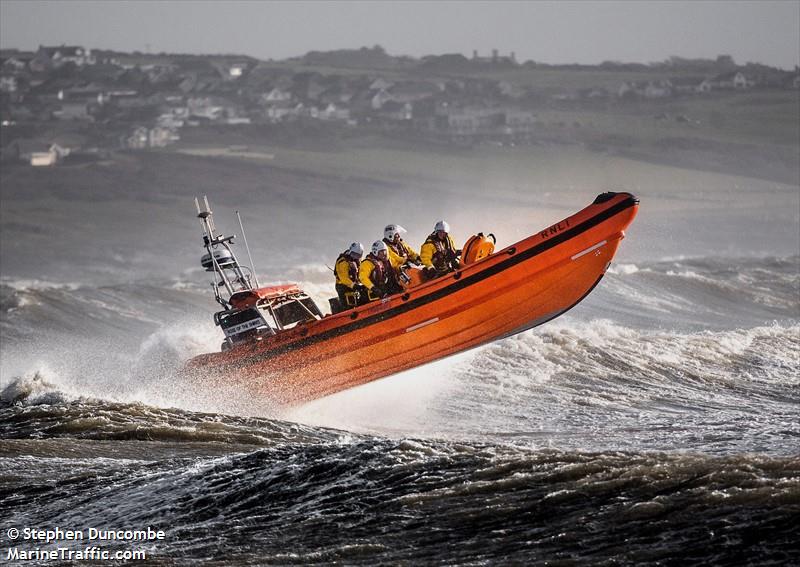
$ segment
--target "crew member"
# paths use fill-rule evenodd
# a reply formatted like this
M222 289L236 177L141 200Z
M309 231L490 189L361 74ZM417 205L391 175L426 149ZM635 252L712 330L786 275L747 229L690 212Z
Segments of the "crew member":
M458 261L461 251L456 249L452 239L449 234L450 227L447 222L440 220L435 224L434 231L430 234L421 248L420 253L420 260L424 267L426 276L430 278L438 277L455 270L458 268Z
M334 270L336 279L336 289L339 299L341 309L346 309L351 308L365 301L366 298L361 298L362 292L364 291L358 281L359 269L364 250L363 245L359 242L353 242L348 249L341 253L337 259ZM362 294L366 297L366 292Z
M382 241L375 241L372 246L371 251L360 265L358 276L360 282L367 290L369 300L379 299L390 295L398 290L398 288L388 256L388 246Z
M397 270L404 264L408 262L419 263L419 254L409 245L402 239L402 235L407 233L406 229L399 225L391 224L385 227L383 242L387 245L388 251L388 257L393 268Z

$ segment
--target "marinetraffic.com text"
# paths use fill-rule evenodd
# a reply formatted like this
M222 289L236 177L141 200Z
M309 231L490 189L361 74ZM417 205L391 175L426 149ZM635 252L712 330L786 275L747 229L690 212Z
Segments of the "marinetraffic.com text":
M155 544L166 539L165 531L148 527L141 529L116 529L94 528L73 530L59 527L43 529L30 527L18 528L13 527L6 530L7 548L1 557L7 561L45 561L49 560L62 561L84 560L93 561L126 561L147 559L147 551L155 551ZM120 550L121 546L130 548Z

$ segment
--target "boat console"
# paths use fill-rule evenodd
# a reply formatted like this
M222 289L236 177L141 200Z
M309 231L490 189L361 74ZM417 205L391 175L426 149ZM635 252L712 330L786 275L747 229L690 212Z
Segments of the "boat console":
M203 242L206 252L201 258L201 266L213 274L212 285L215 299L224 309L214 314L214 323L224 331L225 339L221 347L224 351L241 344L260 340L300 324L321 319L323 315L313 300L295 284L260 287L254 269L240 264L232 247L235 235L225 237L218 233L214 225L213 215L206 196L201 203L196 197L195 203L203 231Z

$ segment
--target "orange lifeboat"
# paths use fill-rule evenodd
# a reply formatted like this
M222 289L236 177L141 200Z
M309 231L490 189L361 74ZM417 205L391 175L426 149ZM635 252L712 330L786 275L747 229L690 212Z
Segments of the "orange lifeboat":
M286 308L305 316L279 329L269 328L233 345L223 352L207 354L192 359L187 366L188 371L239 383L253 394L286 405L299 404L378 379L530 329L559 316L581 301L601 280L638 209L638 200L630 193L603 193L589 206L571 216L495 253L493 239L479 235L470 239L462 252L463 262L457 271L409 288L393 296L323 318L310 299L296 287L284 291L272 288L246 292L252 302L275 314ZM254 323L236 322L252 332ZM229 315L235 318L242 313L234 308ZM217 314L218 325L226 315Z

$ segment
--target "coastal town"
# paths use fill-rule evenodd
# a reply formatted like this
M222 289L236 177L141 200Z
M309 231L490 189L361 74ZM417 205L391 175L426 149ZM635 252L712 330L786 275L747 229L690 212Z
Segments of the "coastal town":
M653 65L606 62L598 66L552 66L531 61L519 62L514 53L454 54L415 58L389 55L380 47L308 53L301 57L280 61L264 61L245 56L125 53L63 45L39 47L36 51L5 49L0 52L0 135L3 162L47 167L63 162L100 159L112 152L166 148L211 128L245 132L245 139L255 139L275 125L301 132L321 127L330 132L383 134L446 145L494 144L501 147L582 138L569 132L591 129L593 123L552 117L572 111L612 113L631 108L655 122L695 124L708 118L670 112L658 105L680 101L756 92L771 93L800 90L800 73L757 64L737 65L729 55L706 60L673 58ZM559 81L566 76L580 78L572 81Z

